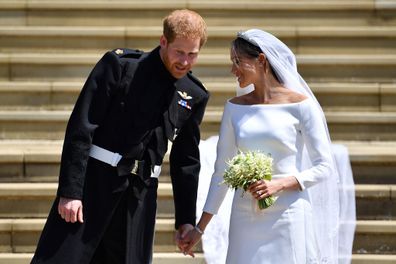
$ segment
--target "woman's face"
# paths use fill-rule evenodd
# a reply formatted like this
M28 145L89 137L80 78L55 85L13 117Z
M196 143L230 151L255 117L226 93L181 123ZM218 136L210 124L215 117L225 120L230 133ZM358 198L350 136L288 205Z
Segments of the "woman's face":
M254 58L249 58L249 57L238 54L234 49L235 48L231 48L230 57L232 64L231 73L235 75L239 84L241 88L248 86L248 85L253 83L253 85L258 78L259 73L258 68L258 59Z

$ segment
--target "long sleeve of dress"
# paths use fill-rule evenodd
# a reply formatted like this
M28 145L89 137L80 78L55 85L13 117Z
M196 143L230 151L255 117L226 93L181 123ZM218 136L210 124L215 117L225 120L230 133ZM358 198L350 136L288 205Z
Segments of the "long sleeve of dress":
M310 168L302 171L296 175L296 177L302 190L324 180L331 175L333 166L332 165L331 146L327 134L327 128L326 128L320 111L311 103L306 103L300 104L301 128L302 137L312 164Z
M217 154L215 164L214 172L212 176L209 190L205 205L204 206L203 211L212 214L217 214L218 211L227 193L228 187L224 184L222 184L224 172L227 167L227 163L230 159L236 155L237 151L234 129L231 120L231 113L230 104L226 104L222 117L219 136L219 140L217 146Z
M83 88L75 105L67 125L62 154L59 179L58 195L64 197L82 199L84 181L88 158L94 131L100 124L104 118L110 101L111 94L118 85L121 75L121 65L117 56L111 52L107 52L96 65L90 74Z

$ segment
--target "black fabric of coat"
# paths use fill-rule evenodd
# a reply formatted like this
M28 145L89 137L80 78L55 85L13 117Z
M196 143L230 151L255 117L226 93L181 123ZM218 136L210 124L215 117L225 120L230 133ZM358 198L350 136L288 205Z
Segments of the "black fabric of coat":
M103 236L119 203L123 202L122 197L128 197L127 207L131 228L124 231L129 234L126 239L126 263L148 263L147 254L151 254L152 237L143 237L153 232L155 216L158 180L150 177L150 168L155 165L161 165L168 146L168 140L173 141L170 156L170 171L174 195L176 228L183 223L195 224L196 201L198 178L200 167L198 146L200 138L199 126L201 122L209 95L200 82L190 73L180 79L174 79L166 69L159 55L159 47L140 58L132 81L125 88L124 77L128 72L133 52L125 49L107 52L93 69L82 90L70 117L66 131L61 161L58 192L39 241L32 263L47 263L88 264ZM79 199L83 202L84 223L66 223L59 215L57 209L59 197ZM116 168L90 157L89 153L92 143L113 152L120 153L123 157ZM144 160L146 165L138 177L129 173L135 159ZM138 235L139 229L145 230L142 234ZM125 195L126 189L130 194Z

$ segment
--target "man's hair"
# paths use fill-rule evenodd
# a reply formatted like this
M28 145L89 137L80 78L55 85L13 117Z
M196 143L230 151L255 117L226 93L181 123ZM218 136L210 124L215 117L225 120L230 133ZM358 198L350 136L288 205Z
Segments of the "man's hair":
M185 9L180 10L176 10L172 12L164 18L163 23L163 34L169 43L173 42L176 37L179 37L191 39L200 39L200 48L206 43L207 39L207 27L205 22L201 16L197 13L193 11Z

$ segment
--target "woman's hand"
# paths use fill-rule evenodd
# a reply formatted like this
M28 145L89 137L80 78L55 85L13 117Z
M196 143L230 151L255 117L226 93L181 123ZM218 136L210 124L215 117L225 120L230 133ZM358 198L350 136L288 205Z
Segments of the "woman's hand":
M198 243L201 238L206 227L210 221L213 216L213 214L207 212L203 212L199 221L197 225L186 234L183 239L183 243L182 243L180 248L182 252L186 255L187 254L193 257L195 256L194 254L193 247Z
M251 184L248 189L248 190L252 195L255 199L260 200L275 194L279 192L283 189L283 185L281 184L280 180L276 179L278 180L273 180L269 181L265 180L260 180L256 182Z
M258 200L260 200L270 196L278 193L284 190L296 190L300 189L300 186L297 180L294 176L290 176L286 177L277 179L274 179L270 181L264 180L260 180L256 182L251 184L248 189L248 190L252 195L254 197Z
M185 255L186 254L187 254L193 257L195 257L194 253L193 248L200 240L202 236L203 233L199 228L195 227L195 228L189 231L184 240L186 242L188 242L184 248L183 250Z

